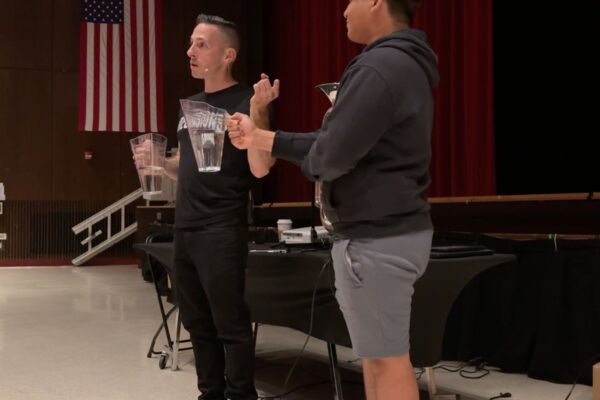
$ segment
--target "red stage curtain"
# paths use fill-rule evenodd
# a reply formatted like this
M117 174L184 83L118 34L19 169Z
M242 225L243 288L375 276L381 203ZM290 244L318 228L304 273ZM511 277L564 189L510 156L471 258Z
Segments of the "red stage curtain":
M414 24L428 33L433 47L440 57L441 85L436 91L436 113L433 140L432 183L430 195L435 196L494 194L495 188L493 110L492 39L492 0L425 0ZM343 13L348 0L265 0L266 18L266 72L282 81L281 95L275 106L276 114L275 125L278 129L302 132L317 129L329 104L325 96L314 88L317 84L338 81L346 65L363 48L347 40ZM303 178L298 168L280 160L264 183L264 200L277 202L310 200L313 185Z
M435 120L432 141L433 156L431 168L432 182L429 192L430 196L460 196L491 195L496 194L495 163L493 47L492 0L424 0L415 21L414 26L427 32L431 45L439 56L440 85L435 92Z

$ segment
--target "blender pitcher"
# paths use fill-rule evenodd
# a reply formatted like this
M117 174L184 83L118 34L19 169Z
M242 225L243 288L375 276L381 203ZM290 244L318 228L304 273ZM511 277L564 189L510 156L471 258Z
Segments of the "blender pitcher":
M221 168L224 141L227 119L229 115L227 111L210 105L204 102L182 99L180 101L183 114L185 119L199 172L218 172Z
M333 232L333 226L332 224L324 213L321 200L322 182L318 181L315 184L315 204L320 210L320 216L323 227L329 232ZM332 107L329 108L325 113L323 119L324 121L327 115L331 110L335 101L338 89L339 89L339 82L334 82L332 83L328 83L317 85L316 88L319 89L327 96L331 103Z

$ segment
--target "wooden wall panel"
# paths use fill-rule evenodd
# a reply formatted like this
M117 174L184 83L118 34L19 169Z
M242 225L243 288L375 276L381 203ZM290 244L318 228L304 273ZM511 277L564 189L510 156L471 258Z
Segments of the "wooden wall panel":
M35 70L0 69L0 103L8 105L0 109L1 145L5 150L0 161L2 172L0 178L13 200L23 200L45 198L52 197L52 180L53 161L51 148L52 140L52 116L51 83L50 72Z
M163 70L165 74L173 75L173 74L182 76L189 71L189 65L185 54L189 41L189 35L193 22L193 18L189 17L183 17L183 1L163 1L163 53L164 57ZM179 23L170 23L167 21L179 21Z
M18 68L47 69L50 64L52 49L52 2L47 0L2 0L0 11L0 68Z
M55 72L54 81L53 103L55 108L54 115L54 135L53 154L56 167L53 180L55 196L52 200L81 200L114 201L121 197L120 180L121 159L119 153L120 139L124 134L120 133L78 132L77 127L78 95L78 84L79 74L74 72ZM94 154L91 160L84 160L84 151L90 151Z
M187 97L198 91L200 85L196 83L197 89L190 90L191 85L186 83L182 76L169 74L170 75L164 75L164 97L165 119L165 130L164 134L168 137L168 146L172 147L177 145L176 128L177 128L179 111L179 99Z
M53 0L53 41L52 45L53 51L52 57L53 63L52 65L53 69L61 71L79 71L79 50L80 12L79 1L67 0Z
M202 82L191 78L189 71L189 60L186 54L189 43L189 38L197 13L191 14L185 14L184 7L185 1L167 2L163 1L164 24L163 28L164 70L164 98L165 120L165 135L169 138L168 147L177 147L176 129L178 121L179 105L179 99L188 97L200 91L203 87ZM176 24L165 21L181 21Z
M0 69L0 182L4 182L10 171L11 166L8 162L9 147L10 147L12 139L9 135L8 128L8 118L10 99L9 97L7 83L10 71ZM5 188L7 192L9 191Z

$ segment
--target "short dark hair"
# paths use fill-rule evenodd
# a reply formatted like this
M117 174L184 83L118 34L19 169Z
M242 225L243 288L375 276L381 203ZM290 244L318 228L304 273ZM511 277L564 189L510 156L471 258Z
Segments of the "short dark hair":
M196 19L196 25L203 23L204 24L214 25L218 26L227 38L234 49L239 52L240 48L240 42L239 35L236 24L223 18L219 16L203 14L199 14Z
M420 0L387 0L389 9L391 13L397 20L401 21L405 20L411 25L417 9L422 1Z

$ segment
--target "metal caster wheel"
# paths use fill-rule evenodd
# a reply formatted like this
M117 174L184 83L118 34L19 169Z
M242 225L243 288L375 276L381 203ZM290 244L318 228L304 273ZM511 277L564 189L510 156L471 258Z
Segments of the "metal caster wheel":
M159 369L165 369L167 362L168 358L168 354L164 353L163 352L160 356L159 361Z

